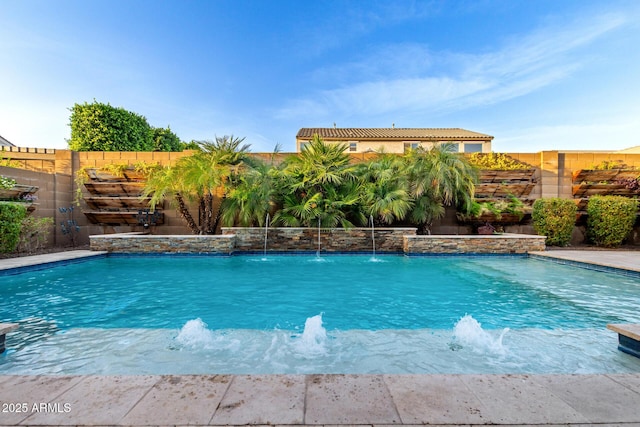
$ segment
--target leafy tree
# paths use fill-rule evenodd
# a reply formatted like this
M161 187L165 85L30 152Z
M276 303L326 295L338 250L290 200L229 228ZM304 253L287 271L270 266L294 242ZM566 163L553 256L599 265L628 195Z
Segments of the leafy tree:
M188 150L199 150L201 149L200 145L197 141L193 140L187 143L185 142L181 143L181 151Z
M168 152L182 151L183 145L179 138L176 134L172 132L169 126L166 128L153 128L152 131L153 135L152 136L154 147L154 151L163 151Z
M75 104L71 111L70 125L71 129L71 138L68 142L69 148L76 151L150 151L154 150L152 131L145 117L129 111L106 104L95 102L93 103Z
M76 151L179 151L183 150L183 144L175 134L168 128L152 128L145 117L130 111L95 101L91 104L75 104L71 110L70 124L71 130L71 137L68 143L70 149Z

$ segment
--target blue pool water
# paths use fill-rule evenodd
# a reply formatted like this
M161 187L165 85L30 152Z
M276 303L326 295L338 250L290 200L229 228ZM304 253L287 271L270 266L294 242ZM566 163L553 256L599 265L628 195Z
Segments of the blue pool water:
M640 323L640 279L550 263L524 257L434 257L370 256L270 256L217 257L130 257L114 256L0 277L0 321L19 321L20 331L8 336L8 351L0 357L0 373L210 373L383 372L387 373L596 372L640 372L640 360L616 351L616 335L605 328L607 323Z

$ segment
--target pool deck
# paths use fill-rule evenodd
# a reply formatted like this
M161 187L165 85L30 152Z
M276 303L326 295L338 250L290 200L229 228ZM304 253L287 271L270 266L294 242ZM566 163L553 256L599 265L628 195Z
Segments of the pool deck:
M546 375L195 375L84 376L0 376L0 425L133 425L137 426L202 425L365 425L373 426L434 424L441 425L595 425L640 426L640 372L630 374ZM591 263L625 270L640 271L640 251L622 251L554 250L539 254L572 262ZM89 251L75 251L64 253L0 260L0 270L73 259L97 254Z

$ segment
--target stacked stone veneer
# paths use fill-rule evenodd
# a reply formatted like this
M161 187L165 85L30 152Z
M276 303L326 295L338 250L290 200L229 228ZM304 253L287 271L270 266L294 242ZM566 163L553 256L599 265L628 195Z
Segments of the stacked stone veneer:
M350 229L320 229L320 247L322 252L369 252L373 250L371 228L352 228ZM267 233L267 251L316 251L318 247L318 228L269 228ZM376 252L388 252L399 253L403 251L403 236L416 234L416 228L376 228L374 232L376 248ZM265 238L265 228L233 228L222 228L223 235L236 235L235 250L240 252L264 250Z
M235 236L231 235L155 235L136 233L120 233L122 234L100 235L90 236L90 250L123 253L189 253L230 254L234 251L235 243Z
M545 251L545 236L513 234L501 234L499 235L435 235L405 236L403 249L405 253L410 254L442 253L461 254L523 254L532 251Z
M122 253L198 253L227 255L245 252L259 252L264 250L264 229L254 228L223 228L223 235L154 235L138 233L128 233L90 236L90 250ZM375 229L376 252L381 253L431 254L443 253L458 254L522 254L532 251L545 251L545 236L512 234L492 235L445 235L417 236L415 228ZM338 229L322 229L320 235L321 252L372 252L371 229L355 228L350 230ZM317 231L309 228L269 228L267 247L267 252L303 252L314 251L318 249Z

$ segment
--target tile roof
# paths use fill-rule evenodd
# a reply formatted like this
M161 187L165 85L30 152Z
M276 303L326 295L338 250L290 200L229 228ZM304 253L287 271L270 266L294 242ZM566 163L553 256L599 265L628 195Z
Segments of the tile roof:
M301 128L297 133L296 138L311 138L316 134L323 138L346 140L353 139L398 139L402 140L421 139L441 139L482 140L493 139L493 136L458 128Z

